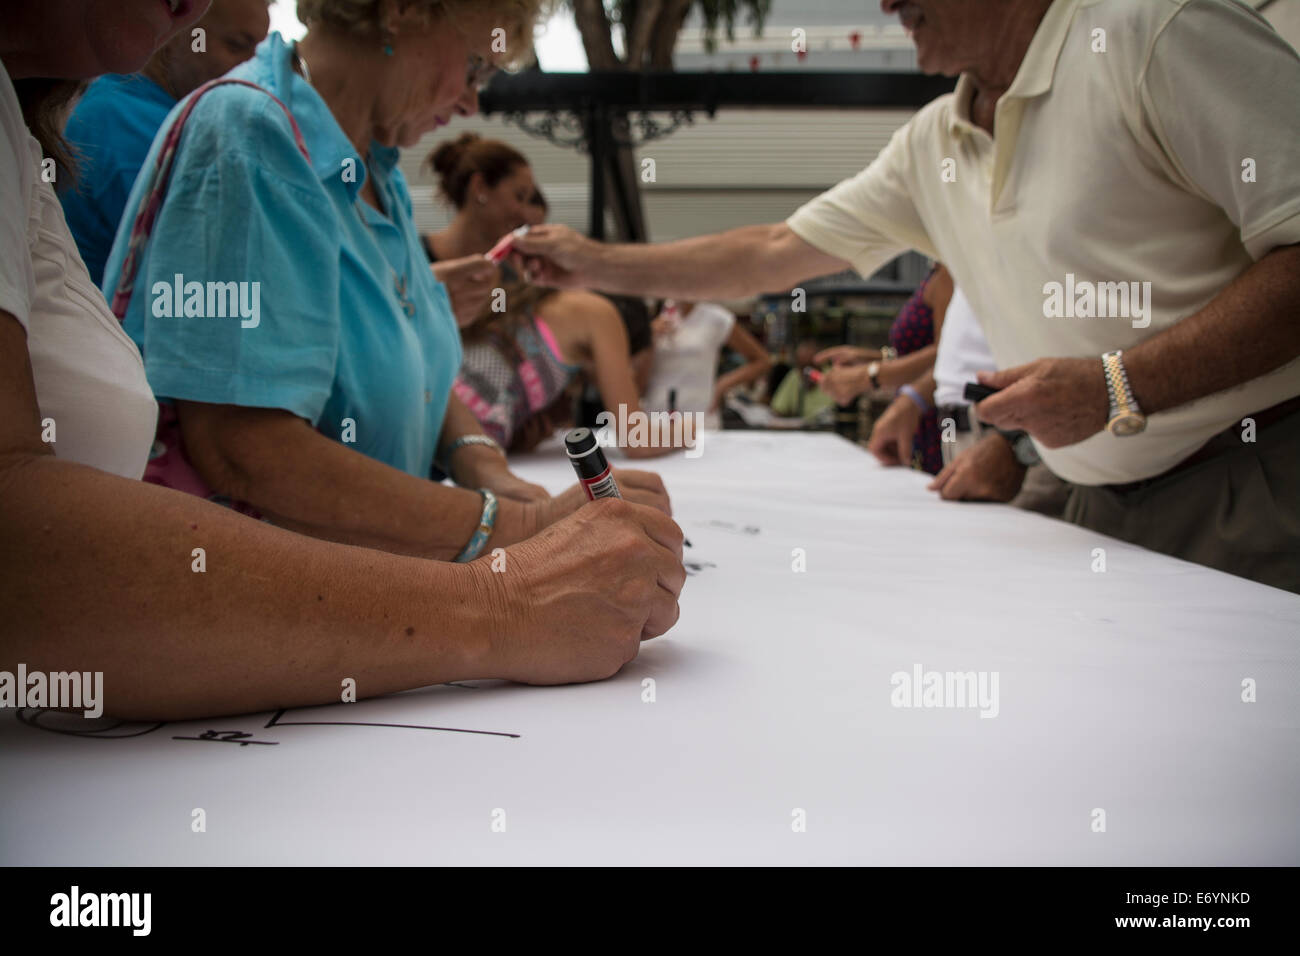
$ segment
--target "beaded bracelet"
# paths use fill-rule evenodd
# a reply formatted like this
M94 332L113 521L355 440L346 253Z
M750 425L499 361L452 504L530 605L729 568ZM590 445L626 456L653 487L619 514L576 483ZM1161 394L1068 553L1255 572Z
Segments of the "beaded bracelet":
M466 563L475 559L481 554L494 529L498 508L498 501L493 492L485 488L479 488L479 493L483 496L484 506L478 527L463 550L455 559L455 563Z

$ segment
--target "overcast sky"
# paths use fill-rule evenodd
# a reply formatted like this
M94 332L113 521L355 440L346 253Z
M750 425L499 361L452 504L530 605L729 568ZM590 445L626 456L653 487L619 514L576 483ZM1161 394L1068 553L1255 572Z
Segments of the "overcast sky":
M538 34L536 44L539 60L544 70L552 72L586 72L587 63L578 32L569 11L562 11L552 18ZM306 31L296 17L296 0L277 0L270 9L272 30L277 30L288 39L296 39Z

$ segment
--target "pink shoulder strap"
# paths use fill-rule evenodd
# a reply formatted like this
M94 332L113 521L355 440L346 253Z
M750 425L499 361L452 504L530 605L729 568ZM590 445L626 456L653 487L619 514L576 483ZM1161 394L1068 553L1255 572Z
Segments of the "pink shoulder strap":
M284 112L291 126L296 145L304 157L310 162L310 157L298 124L290 111L281 100L262 87L247 81L223 77L205 83L191 95L169 130L155 163L131 231L129 243L111 306L112 312L120 321L124 319L133 291L142 252L149 239L169 185L176 151L183 129L197 102L205 93L220 85L232 84L245 86L266 93Z

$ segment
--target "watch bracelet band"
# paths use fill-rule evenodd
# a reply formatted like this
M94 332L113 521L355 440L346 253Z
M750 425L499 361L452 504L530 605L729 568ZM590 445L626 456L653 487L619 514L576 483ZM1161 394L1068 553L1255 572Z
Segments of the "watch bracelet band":
M1026 430L1007 430L994 428L994 430L1008 443L1018 463L1027 468L1041 461L1036 448L1032 443L1032 438ZM1030 454L1025 454L1020 450L1027 441Z
M1112 420L1118 413L1130 411L1141 415L1141 411L1133 394L1122 359L1122 349L1104 353L1102 357L1110 407L1109 416Z
M483 508L478 526L465 546L455 559L455 563L467 563L479 557L482 552L494 529L498 510L498 500L493 492L485 488L481 488L477 490L483 498Z

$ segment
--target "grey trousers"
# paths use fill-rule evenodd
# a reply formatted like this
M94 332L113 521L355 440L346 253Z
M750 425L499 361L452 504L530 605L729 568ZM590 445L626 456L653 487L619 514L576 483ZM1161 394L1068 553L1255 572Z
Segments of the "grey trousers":
M1211 458L1129 490L1072 485L1064 517L1072 523L1154 550L1300 594L1300 412L1259 429L1253 444L1242 441L1240 427L1211 439L1224 447Z

